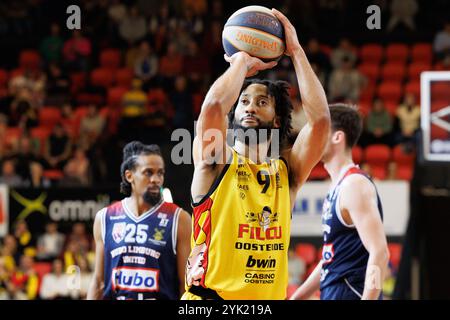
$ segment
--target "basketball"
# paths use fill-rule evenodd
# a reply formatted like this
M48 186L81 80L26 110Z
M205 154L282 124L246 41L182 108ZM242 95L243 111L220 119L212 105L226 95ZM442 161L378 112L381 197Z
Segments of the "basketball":
M270 9L262 6L247 6L233 13L227 21L224 27L222 35L222 40L224 49L227 55L230 56L239 51L243 51L266 62L280 59L285 50L284 33L283 27L281 23L273 14Z

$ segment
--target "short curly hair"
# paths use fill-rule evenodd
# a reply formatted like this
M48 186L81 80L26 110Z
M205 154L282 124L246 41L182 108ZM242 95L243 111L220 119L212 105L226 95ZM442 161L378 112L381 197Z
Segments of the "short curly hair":
M257 79L245 80L245 81L241 90L240 94L249 86L253 84L261 84L267 87L267 93L275 98L275 110L276 116L278 116L280 120L280 143L286 143L291 133L292 127L292 115L293 107L289 92L290 85L285 81L280 80L276 81ZM238 102L236 103L228 115L228 124L229 128L233 128L233 123L235 116L235 112Z
M121 178L122 180L120 184L120 192L126 196L130 196L132 191L132 187L130 183L126 180L125 175L125 170L134 170L136 166L137 160L140 155L157 155L163 158L160 147L156 144L146 145L138 141L132 141L127 144L123 149L123 160L120 168Z

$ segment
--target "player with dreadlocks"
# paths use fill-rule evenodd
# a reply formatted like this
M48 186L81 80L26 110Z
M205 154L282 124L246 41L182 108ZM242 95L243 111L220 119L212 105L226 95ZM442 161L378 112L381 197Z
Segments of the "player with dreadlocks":
M124 147L121 169L121 192L127 197L97 212L94 224L94 233L96 248L95 268L93 278L88 293L87 299L179 299L184 290L185 266L190 247L191 219L189 214L173 203L165 202L162 196L162 188L164 181L164 162L160 149L157 145L146 145L134 140Z

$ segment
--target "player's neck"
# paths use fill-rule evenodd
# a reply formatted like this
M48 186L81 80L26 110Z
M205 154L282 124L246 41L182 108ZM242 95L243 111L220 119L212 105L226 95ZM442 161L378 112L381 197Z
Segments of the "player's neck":
M339 179L342 173L343 169L355 164L354 163L350 152L344 152L346 153L337 154L332 157L329 161L325 162L324 163L324 167L329 174L333 183L336 183L338 179Z
M137 216L138 217L151 209L154 206L146 202L141 198L130 196L130 197L126 199L127 203L127 204L133 215Z
M256 144L247 145L243 142L236 140L234 147L237 153L241 155L246 157L255 163L262 163L266 161L268 156L268 152L270 144L270 140Z

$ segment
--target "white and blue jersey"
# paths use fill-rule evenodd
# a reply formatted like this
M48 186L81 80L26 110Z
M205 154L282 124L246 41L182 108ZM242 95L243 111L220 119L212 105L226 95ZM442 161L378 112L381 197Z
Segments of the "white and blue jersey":
M320 281L321 299L325 300L336 299L360 299L363 293L365 277L369 253L365 248L354 225L349 225L345 223L340 211L340 188L345 178L352 174L360 174L364 176L373 183L369 176L357 166L353 165L350 167L344 168L342 176L334 188L328 194L323 204L322 215L323 242L321 280ZM381 202L377 191L377 198L378 208L382 219L383 217Z
M104 299L134 299L138 300L147 299L180 299L178 272L176 257L176 242L178 218L181 209L174 204L161 201L147 212L138 217L131 212L125 199L99 211L102 223L102 236L104 244Z

